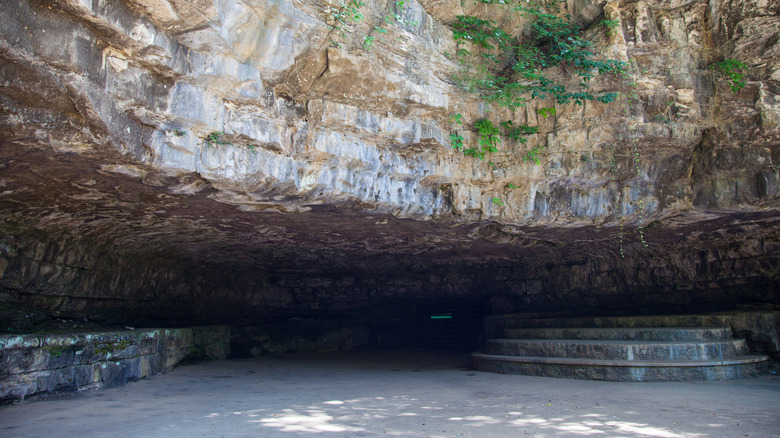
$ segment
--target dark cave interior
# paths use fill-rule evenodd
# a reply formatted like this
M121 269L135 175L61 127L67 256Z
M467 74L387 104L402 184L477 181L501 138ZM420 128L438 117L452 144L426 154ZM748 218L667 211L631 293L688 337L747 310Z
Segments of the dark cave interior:
M3 143L0 152L2 227L0 254L0 296L3 308L3 332L18 333L64 323L111 327L167 327L224 324L234 327L234 356L279 350L316 347L325 341L329 348L351 348L358 345L391 346L430 346L469 350L480 344L482 317L492 313L523 313L533 315L630 315L724 311L739 308L773 308L780 303L778 292L778 250L780 219L774 210L719 212L696 211L655 221L645 229L646 248L632 229L621 232L615 227L521 227L485 221L462 222L449 217L425 221L398 218L352 202L307 206L306 211L283 211L286 199L259 212L219 202L209 184L194 175L173 177L142 168L119 155L113 155L114 167L104 166L106 151L90 156L57 152L18 141ZM182 187L198 188L183 193Z

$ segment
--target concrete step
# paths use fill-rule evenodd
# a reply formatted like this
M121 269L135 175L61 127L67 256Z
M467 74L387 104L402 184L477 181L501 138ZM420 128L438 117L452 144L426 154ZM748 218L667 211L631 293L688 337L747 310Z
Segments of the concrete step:
M732 329L725 327L667 327L663 328L653 327L644 327L642 328L508 328L503 330L504 338L517 339L570 339L593 340L627 340L650 341L703 341L732 339Z
M485 322L486 328L613 328L645 328L652 327L675 328L698 327L730 327L735 320L735 315L731 314L659 315L606 317L574 317L530 318L525 314L502 314L486 316Z
M739 379L760 375L766 371L768 356L742 356L723 360L651 361L565 358L495 355L483 353L472 353L473 365L477 370L507 374L515 374L550 377L620 381L648 382L653 381L710 381Z
M490 339L486 345L486 353L494 355L569 358L609 360L668 360L672 361L683 360L714 360L745 355L749 352L744 340L690 341L658 341L604 340L542 339Z
M626 381L727 380L757 375L766 369L768 356L749 356L749 347L744 339L732 339L734 333L754 333L757 326L761 335L765 332L774 332L774 320L767 314L757 312L749 313L730 312L718 314L563 318L558 315L551 315L547 318L530 318L528 314L489 315L485 320L485 330L488 340L485 344L485 351L472 354L475 368L486 371L544 376Z

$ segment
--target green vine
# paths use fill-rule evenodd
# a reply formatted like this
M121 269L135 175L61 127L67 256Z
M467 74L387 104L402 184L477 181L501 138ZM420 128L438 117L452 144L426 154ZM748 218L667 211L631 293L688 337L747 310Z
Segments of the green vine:
M450 140L452 145L454 149L459 150L463 150L464 148L464 137L463 137L457 133L451 133L450 136Z
M627 63L612 59L597 59L591 48L592 44L580 37L580 28L561 13L558 0L477 0L486 5L494 5L522 15L530 21L527 31L517 36L509 34L491 20L469 15L458 15L451 24L456 50L455 54L446 53L445 57L456 60L460 66L458 73L453 77L455 84L465 91L479 94L483 101L513 111L525 106L531 101L552 99L552 103L537 109L537 113L544 118L557 117L557 105L574 104L583 105L588 101L607 103L615 102L620 95L613 92L594 94L590 89L590 83L596 76L613 73L623 73ZM471 147L467 145L461 131L453 129L450 134L451 146L469 156L484 160L487 154L497 152L503 136L521 144L527 143L527 136L538 133L539 127L516 123L509 120L500 123L500 128L487 118L475 121L472 128L479 133L477 146ZM521 154L523 162L541 163L542 146L535 145ZM577 79L573 86L561 82L550 74L555 66ZM619 25L619 21L602 20L601 24L609 35ZM450 116L450 125L454 128L463 127L460 114ZM502 199L493 197L493 205L503 205ZM615 172L614 152L610 171ZM586 163L590 157L582 155L581 160ZM505 188L518 187L510 183ZM492 159L489 164L496 167ZM621 252L622 256L622 234L621 230Z
M610 179L615 182L617 169L616 167L615 150L611 148L610 153Z
M352 33L355 26L361 22L366 18L362 11L363 6L366 4L363 0L338 0L335 6L329 6L327 9L329 13L328 25L330 30L328 36L328 40L332 47L340 48L342 45L339 39L346 38L348 34ZM405 0L397 0L391 4L392 12L384 16L380 23L371 27L367 34L364 35L362 46L365 50L369 50L374 46L375 42L381 39L381 36L389 32L383 25L395 23L400 26L406 25L411 26L415 26L419 23L409 20L404 20Z
M747 64L733 59L726 59L724 60L710 65L709 68L722 74L728 78L731 82L730 87L733 93L738 93L746 84L743 74L748 70Z
M539 146L533 146L529 151L524 154L522 158L523 162L532 162L537 165L541 165L540 155L542 148Z
M611 20L603 19L599 22L604 28L607 35L610 36L615 33L615 29L621 24L620 20Z
M471 16L457 16L453 26L453 38L458 46L457 57L464 68L455 80L464 90L479 92L485 100L510 109L516 109L526 105L530 99L545 99L551 95L559 105L574 102L580 105L589 100L595 100L607 103L616 100L616 93L594 96L589 90L589 81L596 75L620 71L625 64L616 60L596 60L590 49L591 43L579 37L579 28L565 18L550 12L558 12L553 3L545 3L547 8L528 2L516 0L512 9L531 20L529 41L514 37L497 27L495 22ZM580 81L574 90L567 89L565 85L556 83L544 73L545 69L561 65L578 76ZM509 5L510 1L503 1L501 5ZM498 2L482 1L492 5ZM476 58L482 62L474 62Z
M637 226L637 230L641 244L645 247L649 247L644 236L644 229L642 225L642 222L644 218L644 200L641 193L641 183L639 183L638 192L638 197L635 210L637 217L638 224ZM633 153L635 172L638 180L640 174L640 155L638 147L638 141L636 137L632 138L633 146Z
M544 117L545 119L549 117L550 116L555 116L557 111L554 107L542 107L537 110L537 113Z
M210 148L220 146L233 146L235 144L225 138L226 134L221 131L213 131L206 136L205 141L206 145ZM252 152L256 154L258 145L253 144L245 144L244 146Z
M514 140L519 142L523 144L527 142L525 136L534 134L538 133L539 129L537 126L519 125L515 125L513 121L509 120L508 121L502 122L501 125L505 130L505 135Z
M464 149L464 137L460 135L458 131L454 130L450 134L450 141L453 148L460 151ZM458 113L449 115L451 125L462 125L462 115Z
M582 106L585 101L613 102L618 98L618 93L591 94L588 83L597 75L621 72L626 64L613 59L597 60L590 50L591 43L580 38L580 29L570 21L568 16L562 17L557 1L491 0L479 0L484 4L507 8L531 20L528 36L512 36L503 30L493 21L467 15L459 15L452 24L453 36L457 49L455 58L462 68L454 78L457 85L465 91L478 93L487 102L513 110L523 107L531 100L553 98L556 105L575 103ZM501 133L489 120L483 119L474 124L480 135L479 146L469 148L464 143L463 137L457 132L450 134L452 146L466 155L484 160L486 154L497 151ZM574 89L555 82L546 72L549 68L560 66L579 79ZM502 124L506 136L525 144L525 136L536 133L539 129L526 126L516 127ZM523 160L540 164L541 147L535 146L523 154ZM555 117L556 107L541 107L536 111L544 118Z
M637 189L638 197L635 203L634 211L637 218L637 233L640 243L645 247L649 246L645 238L644 228L642 224L645 214L640 178L641 172L641 156L639 150L639 136L636 123L629 123L628 127L627 139L631 146L631 150L633 165L633 169L638 186ZM624 106L623 111L626 118L630 117L631 113L630 109L640 105L637 88L636 77L640 74L636 62L632 60L622 72L622 76L626 84L626 89L624 93ZM621 216L620 221L618 241L619 245L619 251L621 258L625 258L624 247L624 228L626 220ZM611 153L610 172L613 174L611 179L615 181L616 165L613 149Z
M347 34L351 33L353 25L363 20L364 16L360 9L366 4L361 0L339 0L335 6L329 6L328 10L330 14L330 19L328 25L330 30L329 35L329 40L332 46L337 47L341 47L341 43L336 38L346 38Z
M208 147L225 146L232 146L232 143L224 139L225 134L221 131L213 131L205 137L205 141Z
M365 35L363 46L365 50L370 50L373 45L375 40L378 36ZM383 28L375 25L373 29L375 33L380 34L385 34L389 31Z

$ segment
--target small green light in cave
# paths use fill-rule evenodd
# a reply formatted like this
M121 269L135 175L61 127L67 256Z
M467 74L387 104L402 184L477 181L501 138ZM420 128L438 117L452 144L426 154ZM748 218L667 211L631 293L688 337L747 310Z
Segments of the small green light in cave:
M453 318L451 313L441 313L439 314L432 314L430 317L431 320L452 319Z

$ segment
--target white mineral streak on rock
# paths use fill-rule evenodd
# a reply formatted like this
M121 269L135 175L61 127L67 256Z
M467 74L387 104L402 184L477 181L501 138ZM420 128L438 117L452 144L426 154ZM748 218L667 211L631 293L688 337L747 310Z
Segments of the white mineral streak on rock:
M46 44L13 44L14 23L2 22L3 58L34 65L67 88L67 96L86 123L87 140L110 144L169 173L198 173L225 194L214 197L229 203L243 193L242 203L264 203L281 194L287 204L356 200L382 211L424 219L451 213L466 219L489 218L507 222L617 223L621 214L634 221L639 202L645 216L668 214L696 202L729 205L769 195L738 195L730 171L693 171L704 132L726 145L737 144L723 139L749 128L728 128L760 119L760 129L774 133L780 124L780 108L776 91L780 70L777 41L770 37L780 29L766 18L773 8L767 1L697 2L690 0L658 1L570 0L564 5L594 44L595 56L636 63L628 76L595 77L589 88L595 95L620 91L618 103L585 102L584 106L536 102L514 112L489 107L452 84L459 65L445 56L456 51L448 26L461 13L492 19L509 32L520 33L525 19L480 4L427 0L405 2L403 26L391 24L370 50L363 48L363 36L386 15L385 2L366 2L363 19L346 38L329 33L327 3L278 0L131 0L112 2L56 0L66 13L52 13L63 25L33 33ZM498 152L480 162L451 149L450 133L456 131L473 147L479 139L471 124L481 117L541 127L524 145L504 138ZM738 99L706 65L713 61L711 37L730 42L735 52L722 55L745 60L764 78L749 84ZM771 151L760 146L744 148L745 160L758 165L739 177L745 186L771 162ZM57 137L57 132L37 130L53 144L78 143ZM533 146L540 149L540 166L522 159ZM448 115L461 112L465 125L452 127ZM608 32L596 20L602 16L618 24ZM539 108L556 106L556 116L540 117ZM34 16L25 0L16 0L32 21ZM734 16L748 23L735 33ZM560 70L558 79L571 80L570 74ZM209 136L220 138L220 143L207 144ZM329 47L338 38L341 48Z

